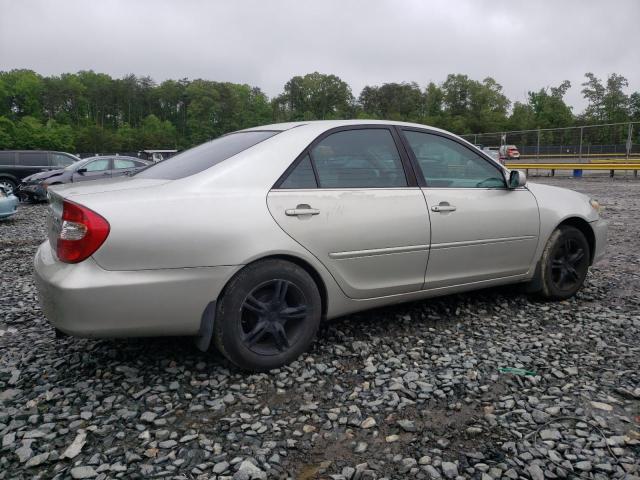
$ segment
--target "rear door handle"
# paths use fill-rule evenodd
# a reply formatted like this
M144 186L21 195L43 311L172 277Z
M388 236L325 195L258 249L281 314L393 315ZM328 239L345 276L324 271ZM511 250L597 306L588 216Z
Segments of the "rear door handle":
M452 205L451 205L447 202L440 202L440 204L438 205L432 206L431 209L434 212L451 212L456 211L456 207Z
M316 215L320 214L320 210L312 208L306 204L299 204L296 208L292 209L285 209L285 215L290 216Z

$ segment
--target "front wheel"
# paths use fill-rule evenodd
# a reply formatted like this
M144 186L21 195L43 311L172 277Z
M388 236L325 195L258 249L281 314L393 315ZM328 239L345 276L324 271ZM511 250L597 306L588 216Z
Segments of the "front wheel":
M309 348L316 334L321 318L321 298L315 282L304 269L288 261L274 259L257 262L246 267L231 280L218 304L214 327L214 341L216 346L227 359L240 368L253 371L267 371L288 364Z
M6 193L10 195L16 191L17 186L15 182L9 179L5 178L0 178L0 187L2 187L6 192Z
M551 299L560 300L566 299L576 294L582 286L586 277L590 261L590 247L583 233L579 230L570 226L560 226L550 236L542 256L540 272L541 278L541 296Z

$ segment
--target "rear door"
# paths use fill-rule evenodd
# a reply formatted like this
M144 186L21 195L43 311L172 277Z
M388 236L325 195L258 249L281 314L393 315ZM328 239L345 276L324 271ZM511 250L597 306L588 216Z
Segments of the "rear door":
M111 172L112 177L122 176L137 169L141 168L146 165L141 162L126 158L113 158L113 168Z
M501 169L471 148L445 135L413 129L403 129L403 134L416 168L431 215L431 250L425 278L425 289L448 287L525 274L531 267L538 241L539 231L539 215L537 203L532 193L527 188L507 189L504 176Z
M399 137L393 129L385 127L364 127L333 129L312 143L296 161L268 194L268 208L279 226L322 262L331 273L347 296L361 299L415 291L422 288L429 251L430 231L429 216L421 190L417 186L412 171L407 170L408 158L398 149Z

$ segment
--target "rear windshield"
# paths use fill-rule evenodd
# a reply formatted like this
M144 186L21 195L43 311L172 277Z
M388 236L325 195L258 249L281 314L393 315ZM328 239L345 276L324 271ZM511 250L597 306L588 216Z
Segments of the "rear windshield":
M174 180L190 176L205 170L275 135L279 131L249 131L235 133L226 135L183 152L168 159L145 168L134 176L140 178L163 179Z

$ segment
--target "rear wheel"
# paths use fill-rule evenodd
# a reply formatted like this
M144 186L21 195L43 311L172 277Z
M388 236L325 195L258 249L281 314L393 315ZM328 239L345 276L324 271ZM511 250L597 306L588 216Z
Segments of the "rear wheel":
M553 232L548 241L542 256L540 272L541 278L541 295L547 298L560 300L568 298L576 294L582 286L587 274L590 258L590 250L589 245L583 233L579 230L570 226L561 226Z
M218 304L214 328L214 341L217 348L233 363L244 370L265 371L282 366L294 360L310 346L316 334L321 318L321 298L314 280L304 269L288 261L274 259L261 261L246 267L231 280Z

